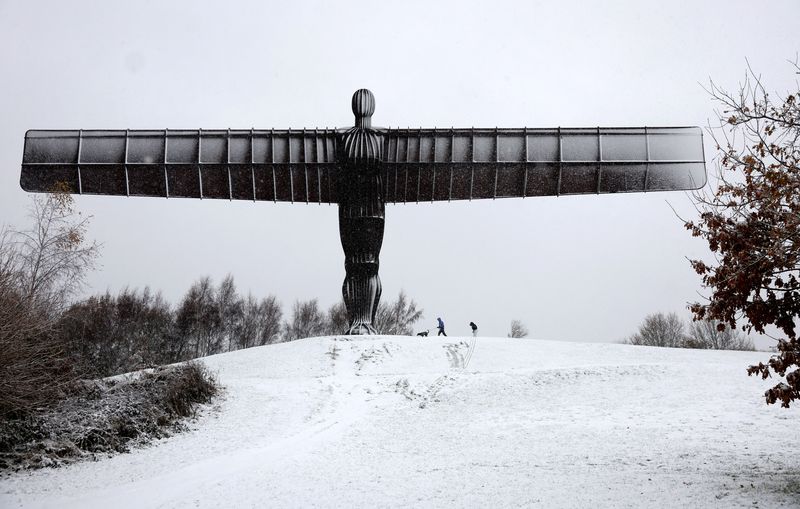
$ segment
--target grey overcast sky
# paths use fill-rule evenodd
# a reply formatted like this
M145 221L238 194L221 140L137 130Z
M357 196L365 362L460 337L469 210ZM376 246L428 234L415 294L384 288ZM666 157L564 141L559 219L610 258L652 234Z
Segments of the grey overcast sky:
M26 129L347 127L353 124L349 101L356 88L370 88L377 98L373 125L389 127L542 127L707 125L715 106L701 86L710 78L732 90L744 78L746 58L773 91L785 91L797 78L787 63L800 49L800 2L775 0L761 5L742 1L457 1L352 2L70 1L0 0L0 222L23 226L30 198L18 186L24 136ZM672 310L689 319L686 303L698 298L699 284L685 257L708 257L706 245L688 235L666 201L683 214L692 214L688 197L681 192L631 195L583 196L387 206L381 273L385 301L404 289L426 312L419 329L432 328L440 315L451 335L468 334L468 321L476 321L483 336L505 336L512 318L523 320L534 338L615 342L631 334L647 313ZM100 268L90 275L88 293L150 285L175 303L198 277L209 274L216 282L231 272L241 292L277 296L288 313L294 300L317 298L325 308L340 300L344 272L336 206L88 196L76 198L79 209L93 217L89 234L103 245ZM706 136L707 170L714 173L714 150Z

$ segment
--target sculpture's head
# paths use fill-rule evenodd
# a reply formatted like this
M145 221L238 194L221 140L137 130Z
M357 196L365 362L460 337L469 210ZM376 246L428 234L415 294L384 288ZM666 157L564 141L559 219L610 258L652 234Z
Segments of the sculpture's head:
M373 115L375 108L375 99L373 93L367 89L358 89L353 95L351 103L353 112L355 116L355 127L370 128L371 126L371 116Z

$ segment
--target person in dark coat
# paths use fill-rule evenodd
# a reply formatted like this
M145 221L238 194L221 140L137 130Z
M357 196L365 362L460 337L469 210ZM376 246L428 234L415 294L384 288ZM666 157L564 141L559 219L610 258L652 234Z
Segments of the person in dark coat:
M444 323L441 318L437 317L438 325L437 324L438 332L437 336L441 335L448 336L445 332L445 327Z
M477 337L477 331L478 327L477 326L474 322L470 322L469 324L472 330L472 333L473 337Z

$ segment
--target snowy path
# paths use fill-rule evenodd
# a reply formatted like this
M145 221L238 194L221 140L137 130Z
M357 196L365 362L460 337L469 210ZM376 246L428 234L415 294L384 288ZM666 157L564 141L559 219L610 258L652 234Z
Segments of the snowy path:
M317 338L220 355L205 359L227 388L226 399L192 424L194 430L129 454L63 468L16 475L0 480L0 507L106 508L177 507L574 507L589 506L612 507L800 507L799 411L765 406L761 397L767 383L745 376L745 366L769 356L762 352L712 352L496 338ZM782 453L773 455L779 442Z

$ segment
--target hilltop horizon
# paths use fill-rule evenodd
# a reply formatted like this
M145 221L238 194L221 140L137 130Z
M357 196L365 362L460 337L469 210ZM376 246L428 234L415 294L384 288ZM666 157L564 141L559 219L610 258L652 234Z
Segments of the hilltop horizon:
M789 451L800 446L794 425L799 410L765 405L762 394L769 382L746 376L745 366L763 360L764 353L659 348L614 344L478 337L328 336L228 352L202 359L225 388L223 397L200 413L189 431L124 454L60 468L13 474L0 481L0 504L4 507L251 507L268 505L281 507L522 506L573 507L577 506L650 507L698 505L791 507L797 501L799 479L788 456L773 454L776 436Z

